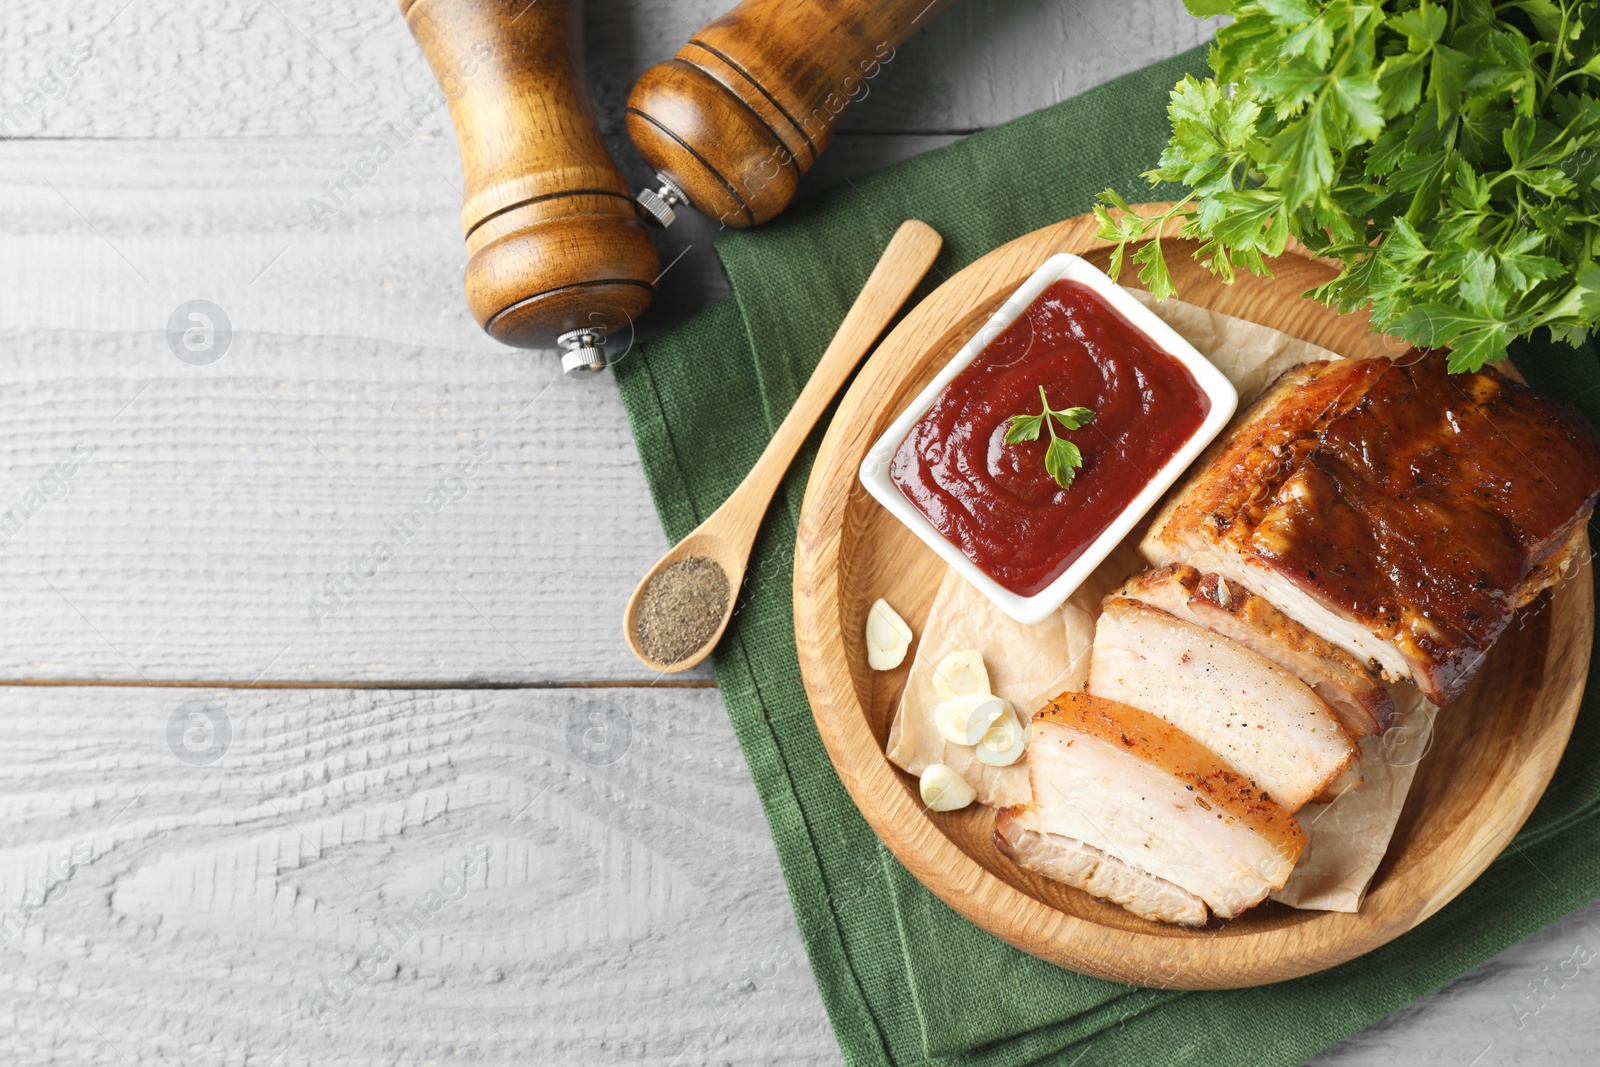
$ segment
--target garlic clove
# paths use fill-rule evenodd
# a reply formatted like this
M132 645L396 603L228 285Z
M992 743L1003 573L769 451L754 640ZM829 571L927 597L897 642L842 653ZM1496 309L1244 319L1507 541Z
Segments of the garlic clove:
M873 604L869 610L865 628L865 641L867 649L869 666L875 670L884 671L893 669L902 663L913 636L911 629L899 615L880 597Z
M941 700L977 693L986 694L991 692L987 671L981 653L977 650L968 649L954 651L945 656L934 669L932 680L935 689Z
M1011 704L1007 703L1003 712L989 727L976 745L974 751L979 761L990 766L1001 767L1009 766L1017 761L1023 753L1032 727L1022 726Z
M932 764L925 768L920 777L919 785L921 798L928 809L940 812L957 810L967 806L976 798L975 790L963 777L945 764Z
M1002 715L1007 705L1005 701L988 693L978 693L954 697L939 704L935 710L935 723L941 735L952 744L974 745L982 738L992 723Z

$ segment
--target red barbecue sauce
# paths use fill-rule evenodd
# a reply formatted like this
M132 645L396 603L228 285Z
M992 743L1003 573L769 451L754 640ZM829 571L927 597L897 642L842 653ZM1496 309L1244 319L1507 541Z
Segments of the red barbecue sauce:
M1058 280L951 381L898 447L889 472L902 493L946 538L1003 587L1023 597L1036 594L1065 572L1204 423L1211 402L1187 369L1083 283ZM1008 445L1003 441L1011 416L1040 412L1040 385L1055 410L1081 405L1096 412L1092 423L1076 431L1055 430L1080 448L1084 460L1069 488L1060 488L1043 466L1050 435L1043 428L1037 441Z

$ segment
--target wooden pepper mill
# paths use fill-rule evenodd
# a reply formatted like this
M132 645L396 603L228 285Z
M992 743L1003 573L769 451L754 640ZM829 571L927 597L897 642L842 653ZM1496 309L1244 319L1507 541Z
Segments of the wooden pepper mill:
M627 108L627 129L638 151L657 172L660 188L641 192L638 199L647 217L665 227L673 221L675 205L686 202L731 227L750 227L773 218L790 202L799 180L827 147L843 107L869 92L869 84L903 41L930 20L952 0L745 0L730 12L701 28L674 58L647 69L632 89Z
M466 196L461 216L470 257L465 272L466 299L478 322L495 339L517 347L560 347L568 373L602 370L606 336L629 325L650 303L659 266L656 251L636 212L629 187L608 154L596 123L583 70L581 0L399 0L399 5L449 105L463 163Z

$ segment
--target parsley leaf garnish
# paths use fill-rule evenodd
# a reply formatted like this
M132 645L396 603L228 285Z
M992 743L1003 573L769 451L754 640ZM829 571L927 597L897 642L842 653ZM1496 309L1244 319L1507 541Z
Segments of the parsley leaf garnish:
M1016 444L1039 439L1042 428L1048 430L1050 443L1045 452L1044 463L1047 472L1063 489L1071 486L1077 468L1082 466L1083 460L1081 452L1077 445L1058 436L1055 426L1058 421L1065 431L1073 431L1089 424L1096 415L1091 409L1079 406L1058 410L1051 409L1044 387L1039 387L1042 410L1039 414L1020 414L1010 417L1004 440L1008 444Z
M1342 311L1367 308L1374 326L1421 346L1451 348L1451 370L1474 370L1505 357L1508 342L1544 330L1576 346L1600 323L1600 4L1593 0L1185 0L1196 17L1231 15L1233 22L1217 30L1210 79L1185 78L1170 94L1171 137L1148 180L1185 186L1188 195L1169 208L1145 215L1108 189L1096 209L1101 238L1114 244L1110 272L1114 278L1130 256L1142 281L1157 298L1175 295L1162 238L1193 241L1197 258L1226 283L1241 269L1266 275L1268 258L1282 254L1289 239L1340 265L1340 273L1308 294Z

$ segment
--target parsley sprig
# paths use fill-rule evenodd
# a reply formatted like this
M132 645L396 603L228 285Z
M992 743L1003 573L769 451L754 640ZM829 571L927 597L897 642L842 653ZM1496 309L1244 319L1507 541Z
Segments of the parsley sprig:
M1451 370L1473 370L1504 357L1509 341L1547 328L1554 337L1578 345L1600 318L1600 1L1584 0L1185 0L1195 16L1231 15L1234 21L1218 30L1209 80L1185 79L1170 94L1171 138L1149 180L1186 186L1189 194L1167 211L1141 216L1111 189L1096 209L1102 238L1116 243L1110 274L1117 276L1130 243L1146 242L1131 254L1141 279L1158 298L1175 293L1161 236L1198 241L1197 257L1226 282L1240 269L1269 274L1264 259L1283 253L1289 237L1342 265L1339 275L1307 294L1342 311L1368 307L1374 325L1424 347L1451 347Z
M1084 461L1077 445L1058 436L1055 425L1058 421L1066 431L1073 431L1089 424L1096 415L1091 409L1079 406L1058 410L1051 409L1044 387L1040 385L1039 392L1043 410L1037 414L1018 414L1010 418L1004 441L1009 444L1038 440L1042 428L1048 429L1050 440L1044 459L1045 469L1061 488L1067 488L1072 484L1076 470Z

